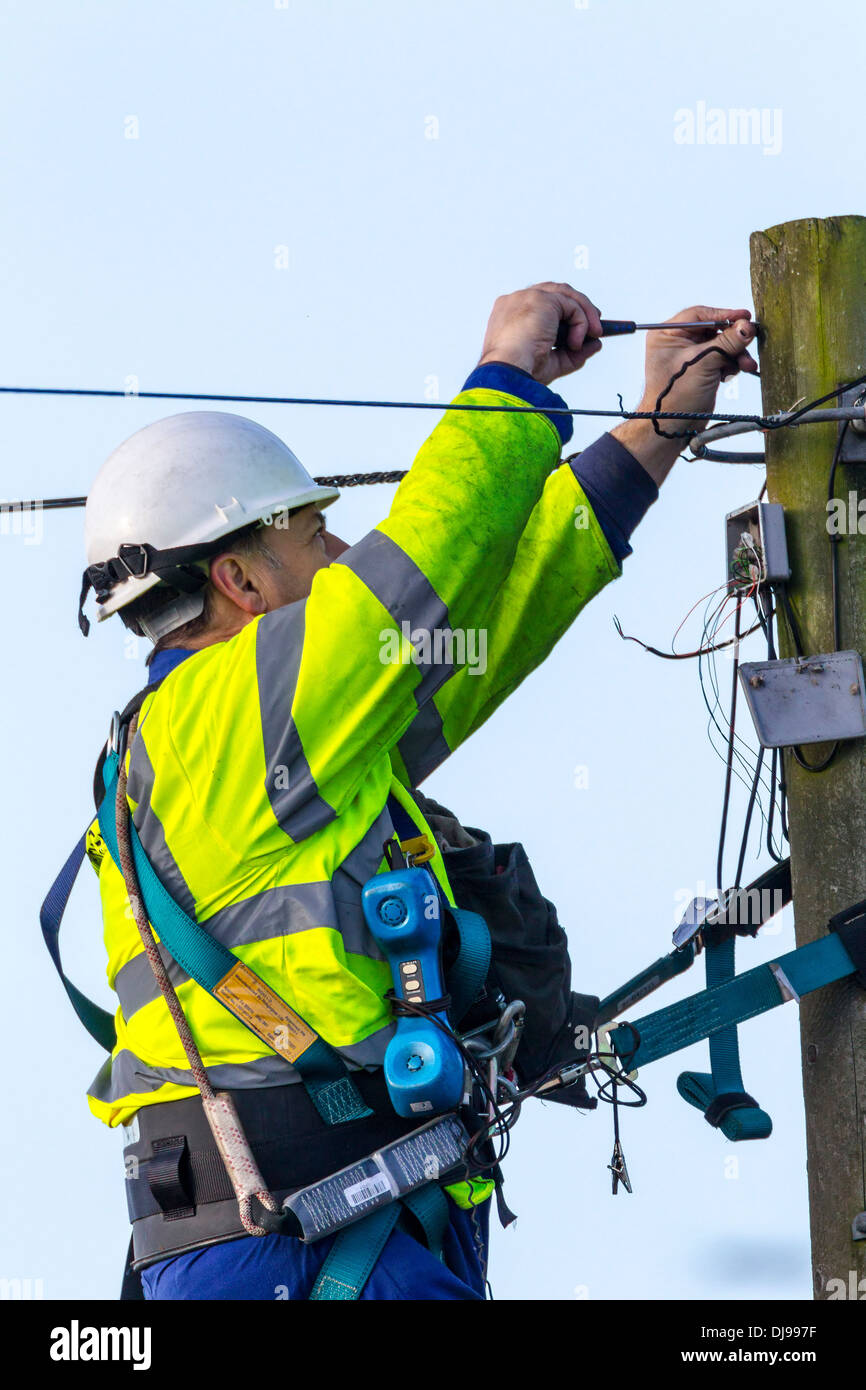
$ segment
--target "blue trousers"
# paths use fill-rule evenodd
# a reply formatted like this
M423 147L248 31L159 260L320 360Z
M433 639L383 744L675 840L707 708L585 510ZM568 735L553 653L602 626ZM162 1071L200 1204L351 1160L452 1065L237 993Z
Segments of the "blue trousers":
M245 1237L163 1260L144 1269L141 1276L146 1300L308 1300L318 1272L333 1242L334 1237L308 1245L293 1237L271 1235L264 1237ZM485 1297L484 1280L475 1238L480 1238L486 1267L490 1201L482 1203L473 1213L479 1236L473 1234L473 1216L449 1201L450 1223L444 1238L444 1263L431 1254L424 1245L399 1228L393 1231L360 1296L364 1300L481 1300Z

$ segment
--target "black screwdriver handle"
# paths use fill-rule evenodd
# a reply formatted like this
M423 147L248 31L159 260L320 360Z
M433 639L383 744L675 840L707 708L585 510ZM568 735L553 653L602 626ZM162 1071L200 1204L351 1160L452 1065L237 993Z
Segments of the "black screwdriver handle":
M636 329L636 321L625 321L601 319L602 336L610 337L634 333ZM555 347L560 350L566 347L570 325L567 320L561 320L555 342Z
M616 336L635 333L637 325L635 321L625 321L601 319L602 336Z

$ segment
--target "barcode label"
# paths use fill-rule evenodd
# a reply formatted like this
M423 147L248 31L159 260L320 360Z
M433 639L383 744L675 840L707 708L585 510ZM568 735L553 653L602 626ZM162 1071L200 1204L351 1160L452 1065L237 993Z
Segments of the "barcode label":
M376 1174L366 1180L348 1188L344 1189L343 1196L350 1206L357 1207L370 1200L384 1194L390 1193L390 1185L387 1178L384 1174Z

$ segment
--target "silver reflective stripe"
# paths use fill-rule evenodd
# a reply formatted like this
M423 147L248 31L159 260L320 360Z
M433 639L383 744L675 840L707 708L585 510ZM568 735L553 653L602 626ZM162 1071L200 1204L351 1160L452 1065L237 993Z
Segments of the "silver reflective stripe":
M421 629L430 635L430 648L433 649L432 634L450 631L448 609L418 565L389 537L375 529L342 555L335 563L347 565L363 582L389 613L399 630L404 622L409 624L410 630ZM451 663L418 662L421 681L414 692L419 707L448 679L455 669Z
M421 708L397 746L403 758L412 785L417 786L450 755L451 751L445 738L441 715L432 698Z
M202 923L209 933L230 949L320 927L327 927L340 932L346 952L383 960L380 949L367 928L361 905L359 885L352 875L337 869L333 881L277 887L220 910ZM160 993L147 958L142 951L119 970L114 982L124 1018L128 1022L134 1013L157 998ZM372 866L363 881L375 874L382 859L381 842L376 845L383 821L381 816L375 825L376 837L365 854ZM176 987L190 978L161 947L163 958L169 965L169 974ZM372 833L352 853L356 856Z
M140 1008L156 999L161 993L146 954L142 951L121 967L116 976L113 984L125 1022L129 1020ZM158 948L172 983L176 988L188 980L189 976L172 958L165 947L160 944Z
M137 804L133 819L144 849L152 866L166 889L188 915L195 917L195 904L193 896L168 846L162 824L152 809L151 796L154 783L154 770L142 738L137 737L133 744L128 785L129 798Z
M190 1071L184 1068L162 1068L145 1064L129 1050L123 1050L103 1064L88 1091L93 1098L104 1103L112 1103L130 1095L145 1095L154 1092L168 1082L189 1087L195 1085ZM298 1071L281 1057L268 1056L246 1064L207 1064L207 1073L216 1088L255 1088L300 1082ZM388 1024L358 1044L334 1050L354 1068L382 1066L387 1045L394 1031L394 1024Z
M250 899L227 906L203 921L202 925L217 939L230 948L246 944L268 940L320 927L334 928L342 934L346 950L366 955L369 936L359 899L353 903L336 903L333 889L328 880L316 883L281 886L267 890Z
M106 1061L89 1088L88 1094L101 1101L113 1102L127 1095L152 1093L168 1082L195 1087L191 1072L185 1068L161 1068L145 1064L129 1050L123 1050ZM253 1063L207 1065L207 1073L215 1087L253 1087L283 1084L301 1079L295 1069L281 1057L263 1057Z
M334 819L336 813L319 794L292 716L292 706L297 685L304 640L306 600L284 606L264 615L256 631L256 665L266 767L265 787L271 807L280 826L296 841L306 838Z
M335 890L343 898L345 887L343 880L347 878L354 884L353 895L360 905L360 890L367 881L378 872L383 860L385 842L393 838L394 826L386 806L353 849L344 858L334 876L340 886ZM369 937L370 950L365 949L364 954L370 954L379 959L384 959L373 938Z

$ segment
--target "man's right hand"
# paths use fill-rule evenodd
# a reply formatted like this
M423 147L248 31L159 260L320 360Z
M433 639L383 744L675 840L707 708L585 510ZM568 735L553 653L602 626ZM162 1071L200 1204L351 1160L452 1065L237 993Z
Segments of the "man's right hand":
M585 296L567 284L544 282L496 299L488 324L479 365L490 362L503 362L523 369L544 385L577 370L602 348L600 315L596 306ZM570 324L566 346L558 349L554 346L562 320Z

